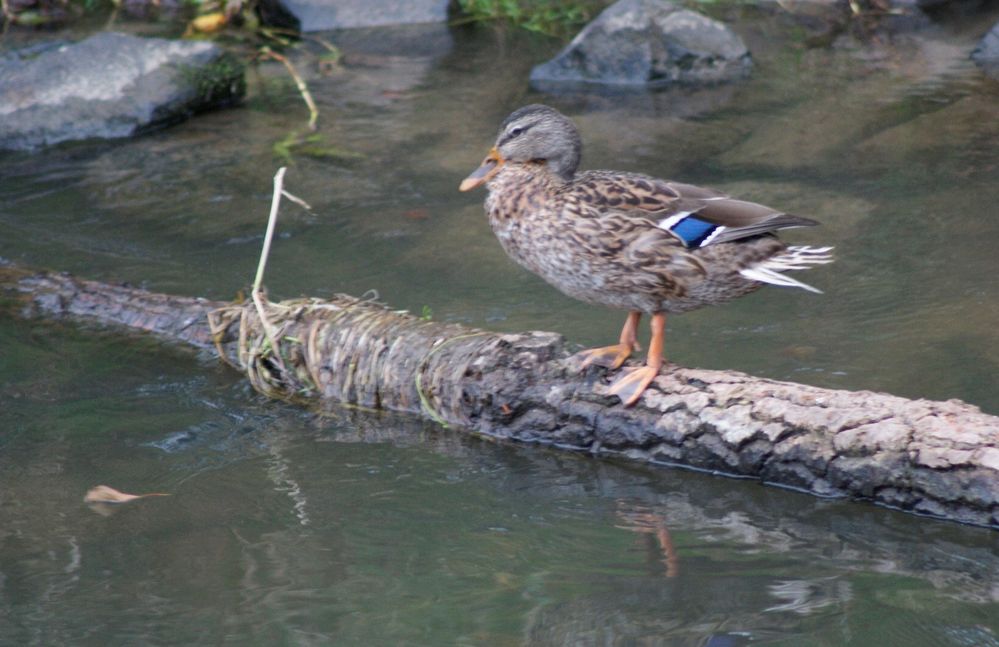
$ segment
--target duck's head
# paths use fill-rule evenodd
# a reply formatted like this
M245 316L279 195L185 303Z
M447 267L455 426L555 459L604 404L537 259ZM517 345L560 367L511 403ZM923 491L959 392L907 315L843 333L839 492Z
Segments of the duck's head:
M483 184L496 175L504 164L511 163L544 162L552 173L567 181L573 177L580 161L581 151L581 142L578 131L574 123L555 109L539 104L533 104L518 109L508 116L501 127L495 144L480 166L464 180L459 187L461 191L468 191Z

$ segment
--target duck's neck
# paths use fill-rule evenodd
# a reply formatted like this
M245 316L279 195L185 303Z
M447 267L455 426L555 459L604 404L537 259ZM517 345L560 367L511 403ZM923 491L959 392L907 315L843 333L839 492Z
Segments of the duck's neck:
M558 212L559 188L566 183L549 170L544 163L508 163L502 166L500 170L487 184L489 192L485 205L487 214L492 227L506 247L506 237L524 221L546 219L548 214Z
M567 183L566 179L551 171L548 165L543 162L512 163L508 162L500 170L488 183L487 187L490 193L504 193L529 189L535 191L553 191Z

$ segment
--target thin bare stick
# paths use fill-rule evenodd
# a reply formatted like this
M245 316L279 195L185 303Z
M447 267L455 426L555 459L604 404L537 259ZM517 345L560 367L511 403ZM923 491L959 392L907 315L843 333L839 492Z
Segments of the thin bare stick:
M308 125L309 130L316 131L316 124L319 114L318 109L310 92L307 85L291 62L284 56L268 48L264 48L262 53L266 56L282 63L294 80L299 91L309 110L310 114Z
M312 211L311 206L307 202L300 198L292 194L287 191L283 190L282 195L300 206L308 211Z
M317 43L323 47L338 60L342 57L342 52L338 47L320 37L313 35L306 35L302 34L298 37L305 37Z
M274 177L273 182L274 188L268 222L263 245L255 279L252 288L254 292L259 292L260 290L271 246L281 199L283 192L283 181L286 171L286 167L280 167Z
M3 20L3 26L1 31L0 29L0 37L5 36L9 28L15 21L15 16L10 10L8 0L0 0L0 14L2 14Z
M270 343L273 355L281 369L284 370L284 365L280 353L276 331L267 318L263 301L264 299L261 289L263 279L276 225L277 216L283 191L283 181L287 168L281 166L274 177L273 183L274 187L269 218L257 271L251 293L252 298L265 333Z
M277 331L267 318L265 310L264 297L259 291L252 291L252 298L266 336L271 346L272 354L281 370L284 371L285 367L280 352L280 348L277 341Z

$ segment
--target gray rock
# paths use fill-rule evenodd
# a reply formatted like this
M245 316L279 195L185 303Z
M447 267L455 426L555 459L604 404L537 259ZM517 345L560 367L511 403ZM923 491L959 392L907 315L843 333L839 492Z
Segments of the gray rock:
M995 79L999 80L999 23L996 23L991 29L983 38L970 56L983 70L988 75Z
M298 29L303 32L310 32L337 29L442 22L446 21L450 0L263 0L260 7L261 16L265 22Z
M698 84L728 81L745 77L751 66L751 57L742 39L725 25L693 11L683 9L665 0L619 0L583 29L557 57L534 68L531 74L531 82L542 89L568 84L640 85L653 86L677 83Z
M234 102L245 92L243 65L214 44L201 41L178 41L138 37L106 31L74 44L61 44L7 55L0 60L0 149L29 149L71 140L125 137L183 119L197 111Z

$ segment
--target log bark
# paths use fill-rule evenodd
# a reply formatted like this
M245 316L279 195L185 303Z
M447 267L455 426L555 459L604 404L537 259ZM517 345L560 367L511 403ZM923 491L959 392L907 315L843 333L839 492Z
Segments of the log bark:
M616 397L605 395L609 380L602 370L583 375L561 335L547 332L504 334L424 320L374 302L340 294L329 300L303 299L267 305L268 336L252 303L229 304L196 298L157 294L129 286L111 285L0 265L1 309L23 317L70 320L145 331L165 339L203 349L216 348L223 359L243 371L266 394L321 407L340 402L421 414L437 421L488 436L753 479L822 496L848 496L911 512L999 529L999 419L961 401L911 400L886 394L827 389L754 377L740 372L693 369L670 365L633 408L623 408ZM275 340L281 351L275 354L268 339Z

